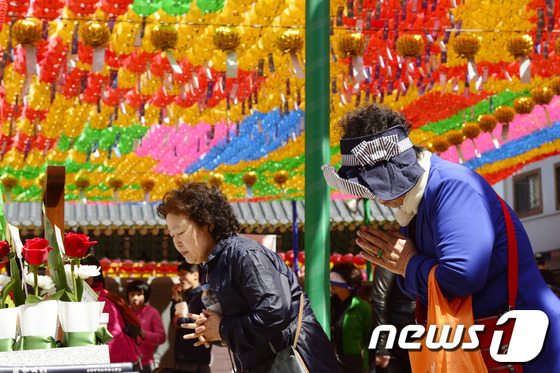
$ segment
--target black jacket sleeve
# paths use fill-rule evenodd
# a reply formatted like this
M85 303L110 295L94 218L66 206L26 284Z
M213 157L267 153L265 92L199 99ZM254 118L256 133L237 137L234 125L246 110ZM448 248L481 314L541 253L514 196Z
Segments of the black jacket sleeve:
M390 324L389 319L389 298L394 288L398 286L396 281L397 275L380 266L376 266L374 272L372 302L373 314L373 328L375 329L377 326ZM381 332L378 342L376 355L391 355L385 348L387 340L388 332Z

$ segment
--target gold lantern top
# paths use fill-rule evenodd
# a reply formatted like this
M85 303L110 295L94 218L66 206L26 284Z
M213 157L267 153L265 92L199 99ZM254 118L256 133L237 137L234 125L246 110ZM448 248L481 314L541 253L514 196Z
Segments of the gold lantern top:
M348 33L342 35L338 41L338 48L341 54L346 57L351 56L356 56L362 54L365 48L365 40L363 34L359 33Z
M224 180L224 176L220 173L216 173L212 172L209 176L208 178L208 182L211 186L215 186L219 188L222 184Z
M530 91L532 99L534 100L535 104L540 105L549 105L554 96L555 95L553 90L549 87L536 87Z
M94 48L105 47L109 41L111 34L109 28L105 25L97 21L93 21L86 24L80 29L80 35L81 39L86 45Z
M558 95L560 95L560 77L557 77L551 80L553 81L550 82L550 86L555 94Z
M500 106L495 109L494 114L495 117L498 123L508 123L512 121L514 119L515 115L515 111L512 107L508 106Z
M90 179L90 177L86 175L79 175L75 177L74 182L77 188L81 190L85 189L89 187L91 182Z
M462 33L454 39L453 46L455 52L464 58L471 59L479 52L481 46L480 45L481 41L479 36L471 33Z
M445 136L447 140L450 145L459 145L463 143L465 137L464 136L461 130L449 130L445 135Z
M480 128L477 123L473 122L467 122L462 125L461 131L464 137L468 139L473 139L477 137L480 133Z
M422 36L418 34L404 34L397 39L396 46L397 52L404 58L414 58L421 55L424 49L424 41Z
M254 171L248 171L242 174L242 179L243 183L247 186L251 186L254 185L257 181L257 177L258 179L257 173Z
M493 114L483 114L478 116L477 121L478 124L481 130L485 132L491 132L496 126L498 122L496 118Z
M517 59L522 57L526 57L530 55L533 49L533 45L534 45L532 37L527 34L522 35L518 34L512 37L512 38L508 40L507 47L509 53L513 55L515 59Z
M23 18L25 19L20 19L15 22L12 29L12 34L15 44L30 45L34 44L41 40L42 34L42 22L36 18Z
M277 170L279 171L275 171L273 175L273 180L280 185L281 188L285 182L286 183L289 178L289 173L285 170Z
M519 97L515 99L513 103L513 107L516 113L521 114L527 114L531 113L535 105L535 101L530 97Z
M446 137L442 136L436 136L432 141L432 147L434 151L440 153L444 152L448 149L450 145Z
M150 34L150 40L155 49L162 50L162 51L174 48L178 41L179 36L177 30L173 26L165 24L161 24L154 27Z
M276 44L279 49L284 53L290 53L292 54L297 52L302 49L304 43L304 39L302 35L299 30L290 29L282 33L277 36Z
M124 183L121 177L117 176L111 176L108 181L108 184L112 189L117 190L122 188L124 184Z
M214 33L213 38L213 42L215 46L223 51L231 51L236 49L240 42L240 36L236 29L225 26L217 28Z
M142 189L149 191L152 191L156 184L156 180L155 179L151 177L147 177L141 181L141 185Z
M17 186L19 180L18 177L12 174L3 174L0 178L0 180L5 188L9 190L16 186Z

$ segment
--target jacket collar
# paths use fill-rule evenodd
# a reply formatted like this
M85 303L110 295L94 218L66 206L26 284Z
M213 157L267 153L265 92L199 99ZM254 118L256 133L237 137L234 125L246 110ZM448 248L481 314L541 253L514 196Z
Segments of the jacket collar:
M220 255L223 250L227 247L230 240L236 235L230 235L230 236L224 239L220 240L212 250L207 260L203 265L205 266L215 258Z

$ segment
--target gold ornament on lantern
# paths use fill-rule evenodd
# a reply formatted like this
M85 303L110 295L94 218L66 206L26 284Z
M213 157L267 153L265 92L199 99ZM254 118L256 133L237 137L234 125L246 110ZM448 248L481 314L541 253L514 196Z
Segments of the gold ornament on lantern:
M285 170L278 170L273 173L273 179L280 187L284 192L284 184L288 181L289 177L289 173Z
M119 190L123 187L124 183L121 177L117 176L111 176L108 181L108 183L109 187L113 189L114 195L114 200L115 204L120 202L119 194Z
M513 105L514 110L518 114L527 114L531 113L535 105L535 104L534 100L530 97L519 97L514 100Z
M188 182L189 178L189 175L185 174L179 174L175 176L174 180L177 187L179 187L184 183Z
M12 28L12 34L15 44L30 45L34 44L40 41L42 37L42 22L36 18L25 18L16 21Z
M0 180L5 189L5 199L6 203L12 202L11 201L11 189L18 185L19 180L18 177L12 174L3 174L0 178Z
M405 34L398 37L396 44L396 49L399 55L400 55L404 58L415 58L423 54L424 48L424 41L422 36L418 34Z
M304 43L304 39L300 31L291 29L282 33L277 36L276 45L283 53L287 53L294 54L298 52L302 49Z
M237 48L240 42L240 36L236 29L224 26L217 28L214 33L213 38L213 42L216 47L217 48L223 51L229 51L233 50Z
M365 40L363 34L359 33L346 33L341 36L338 42L338 48L342 56L346 57L351 56L355 56L360 55L364 51L365 45Z
M496 117L492 114L483 114L478 116L477 123L481 130L481 131L489 133L496 148L499 149L500 145L498 141L495 137L492 132L498 123Z
M466 139L470 139L473 145L475 152L476 157L480 158L481 156L480 152L479 152L475 142L474 141L475 137L476 139L480 133L480 129L477 123L472 122L468 122L462 124L461 132Z
M144 191L144 202L145 204L149 202L150 198L150 193L154 188L156 184L156 180L155 179L151 177L147 177L141 181L141 186Z
M236 29L224 26L217 28L214 33L213 38L213 42L215 46L223 51L226 51L226 77L233 78L237 78L238 73L237 54L235 50L240 43L240 36Z
M110 30L106 25L96 21L94 21L84 24L80 30L80 36L83 43L88 46L93 48L106 47L109 41L111 34Z
M163 51L174 48L178 41L179 36L177 30L173 26L165 24L161 24L154 27L150 34L150 40L155 49Z
M43 171L37 178L36 181L37 186L42 189L43 189L45 185L46 175Z
M246 196L248 199L253 198L252 186L257 182L258 177L256 172L254 171L247 171L242 174L242 180L243 182L246 186Z
M353 75L358 81L362 81L366 79L366 75L364 74L363 59L362 54L365 48L365 40L363 34L359 33L348 33L341 35L337 45L339 52L343 58L346 57L351 57L351 72L355 75Z
M536 87L530 91L532 99L534 100L535 104L542 106L546 116L548 126L551 127L552 125L551 119L548 110L545 105L549 105L555 95L553 89L549 87Z
M437 153L442 153L448 150L448 149L450 145L447 139L443 136L437 136L431 142L433 150Z
M36 75L37 71L36 67L37 63L36 49L34 45L42 39L42 22L36 18L25 18L16 21L12 28L12 35L15 44L22 44L25 50L26 62L26 71L28 75Z
M85 189L89 187L91 183L90 178L89 176L85 175L77 175L74 180L74 184L75 184L79 191L79 199L81 203L85 203L86 202Z
M209 175L208 179L208 183L212 186L216 186L214 187L220 188L224 180L224 176L222 174L213 172Z
M451 130L444 134L449 144L455 146L458 155L459 161L461 164L465 162L465 159L462 150L460 146L463 142L465 138L461 130Z
M476 80L478 77L478 73L474 57L479 51L481 42L480 37L474 34L470 33L462 33L455 38L453 43L453 47L456 53L461 57L467 59L467 68L469 82L470 81Z
M513 55L515 59L519 59L520 69L520 79L521 83L526 84L530 84L531 81L530 76L530 61L529 56L531 53L534 45L532 37L527 34L522 35L518 34L515 35L508 41L507 46L509 53Z
M515 115L515 111L512 107L508 106L499 106L494 110L494 115L498 123L502 123L501 141L505 143L508 139L509 127L509 123L514 120Z
M527 34L522 35L518 34L512 37L512 38L508 40L507 47L508 52L516 59L529 56L531 54L534 45L532 37Z

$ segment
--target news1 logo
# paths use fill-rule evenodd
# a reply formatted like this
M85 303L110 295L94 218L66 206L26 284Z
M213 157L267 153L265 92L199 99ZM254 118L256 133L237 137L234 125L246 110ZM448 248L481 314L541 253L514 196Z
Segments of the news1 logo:
M490 355L495 361L501 363L526 363L535 358L542 350L549 324L549 320L546 314L539 310L513 310L503 314L498 320L496 326L504 325L509 319L515 322L510 342L507 349L504 353L500 353L500 347L504 331L496 330L491 338ZM451 351L461 348L465 350L475 350L481 347L477 334L484 331L484 325L475 325L469 327L467 332L471 342L464 342L463 337L465 330L465 325L457 325L452 341L448 341L452 330L450 325L443 325L440 338L436 342L437 325L429 325L426 337L426 347L432 351L444 350ZM415 340L423 338L426 331L425 325L408 325L402 329L398 338L398 346L404 350L422 350L421 342L409 342ZM392 349L397 335L397 328L393 325L380 325L373 330L368 349L376 349L380 332L388 332L386 349Z

